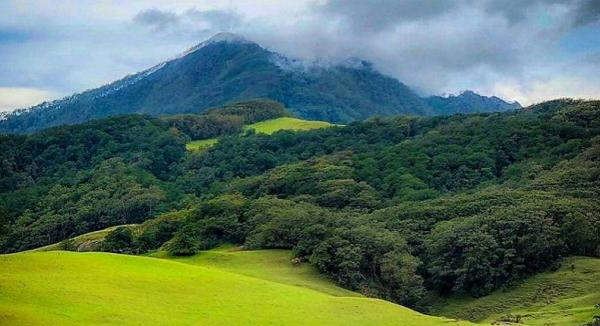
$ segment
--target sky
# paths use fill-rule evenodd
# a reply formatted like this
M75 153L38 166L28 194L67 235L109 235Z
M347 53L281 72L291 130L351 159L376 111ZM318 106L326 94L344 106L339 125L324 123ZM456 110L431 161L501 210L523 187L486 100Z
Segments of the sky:
M438 94L455 94L467 89L486 95L495 95L527 105L558 97L600 98L600 0L327 0L261 1L239 0L210 1L108 0L0 0L0 77L0 111L8 111L94 88L169 59L219 32L226 31L236 33L269 49L299 59L340 59L355 57L371 61L378 70L398 79L423 95Z

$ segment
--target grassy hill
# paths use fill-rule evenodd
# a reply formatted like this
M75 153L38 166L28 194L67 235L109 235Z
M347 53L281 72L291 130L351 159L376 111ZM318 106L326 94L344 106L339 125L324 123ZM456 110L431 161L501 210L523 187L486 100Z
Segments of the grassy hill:
M380 300L360 297L338 296L300 286L289 285L227 271L236 269L235 265L248 266L242 260L223 268L224 259L192 258L193 264L154 258L100 253L78 253L54 251L0 255L0 325L196 325L225 326L245 325L416 325L471 325L467 322L455 322L442 318L426 316L404 307ZM262 273L259 268L246 273Z
M289 117L281 117L279 118L271 119L247 125L244 129L246 130L253 129L258 133L271 134L280 130L296 130L294 131L308 130L333 126L334 125L324 121L312 121ZM209 138L211 139L196 140L186 143L186 149L189 151L206 149L217 143L218 139L216 138Z
M231 246L227 246L216 249L202 252L196 255L188 257L166 257L166 252L159 252L151 255L155 257L166 258L179 262L194 265L220 269L273 282L307 288L336 296L348 296L355 297L360 296L358 293L344 289L334 284L309 264L292 264L291 261L293 257L289 250L261 250L243 251Z
M470 297L455 297L438 302L432 311L433 314L471 320L476 322L489 323L509 317L521 316L521 323L534 326L539 325L581 325L592 320L593 315L598 314L593 305L600 303L600 259L586 258L570 258L564 260L560 269L554 272L542 273L527 279L522 283L507 290L498 290L487 296L477 299Z

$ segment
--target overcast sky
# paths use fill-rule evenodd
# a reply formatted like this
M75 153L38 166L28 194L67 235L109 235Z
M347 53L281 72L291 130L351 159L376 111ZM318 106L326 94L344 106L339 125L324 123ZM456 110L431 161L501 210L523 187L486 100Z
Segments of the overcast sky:
M96 87L170 58L220 31L229 31L239 34L272 50L297 58L341 59L347 57L359 57L373 62L377 69L402 81L423 94L456 93L467 88L486 95L494 95L528 104L559 97L600 98L600 0L372 0L217 1L187 0L168 1L150 0L139 1L43 0L0 0L0 110L9 110Z

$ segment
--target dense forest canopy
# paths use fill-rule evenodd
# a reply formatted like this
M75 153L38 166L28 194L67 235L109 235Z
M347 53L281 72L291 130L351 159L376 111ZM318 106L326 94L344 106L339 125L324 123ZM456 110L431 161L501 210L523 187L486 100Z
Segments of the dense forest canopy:
M301 132L281 131L271 135L239 132L243 124L286 114L280 106L270 102L248 110L233 106L199 115L154 118L147 116L122 116L69 127L61 127L28 136L0 136L1 171L0 180L0 249L4 252L19 251L63 240L75 235L112 225L142 223L134 232L125 227L114 230L105 241L102 250L137 253L162 247L174 255L188 255L225 243L235 243L250 248L288 248L345 287L426 310L430 293L465 293L479 297L542 270L556 267L561 255L600 255L600 101L557 100L510 112L453 116L376 118L343 126ZM185 141L220 136L219 143L205 151L185 152Z

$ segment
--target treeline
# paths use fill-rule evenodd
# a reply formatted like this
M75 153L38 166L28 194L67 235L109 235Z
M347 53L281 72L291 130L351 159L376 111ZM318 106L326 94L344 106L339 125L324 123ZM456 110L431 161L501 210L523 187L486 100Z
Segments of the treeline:
M28 136L0 136L0 161L2 166L0 178L0 218L5 229L0 235L2 251L23 250L56 242L75 235L117 224L139 222L155 216L155 210L164 211L172 208L178 193L171 188L168 181L176 171L185 154L183 133L169 129L159 121L146 116L133 115L96 121L83 125L55 128L42 133Z
M111 224L139 222L158 215L134 229L118 228L105 239L104 251L136 253L162 248L173 255L188 255L228 242L251 248L286 248L341 284L365 294L387 298L412 307L426 309L430 294L465 293L479 297L537 272L555 267L562 255L600 255L600 102L559 100L512 112L444 117L374 119L345 126L301 132L281 131L270 136L250 133L222 138L215 146L201 153L184 153L182 140L189 137L164 121L139 116L102 121L104 128L112 124L110 136L128 139L118 119L137 119L145 133L166 136L162 144L145 149L119 143L94 153L110 153L118 158L92 156L86 163L68 158L33 180L29 163L2 176L2 184L13 185L1 194L2 203L30 198L19 205L6 204L1 207L8 226L3 232L2 251L13 251L29 248ZM8 137L1 143L14 154L3 156L3 165L28 154L18 149L32 137L49 138L43 134L26 137ZM169 162L149 164L153 151L168 151ZM65 141L73 146L89 147L87 140ZM79 127L91 134L99 127L92 124ZM136 200L125 200L125 194L137 194ZM127 175L125 183L110 179ZM121 153L117 148L131 148Z
M169 126L177 129L187 135L193 140L197 140L217 137L225 135L232 135L240 133L245 125L276 118L282 117L288 115L284 107L280 103L264 99L255 100L235 103L205 111L200 114L196 114L168 116L162 118Z

